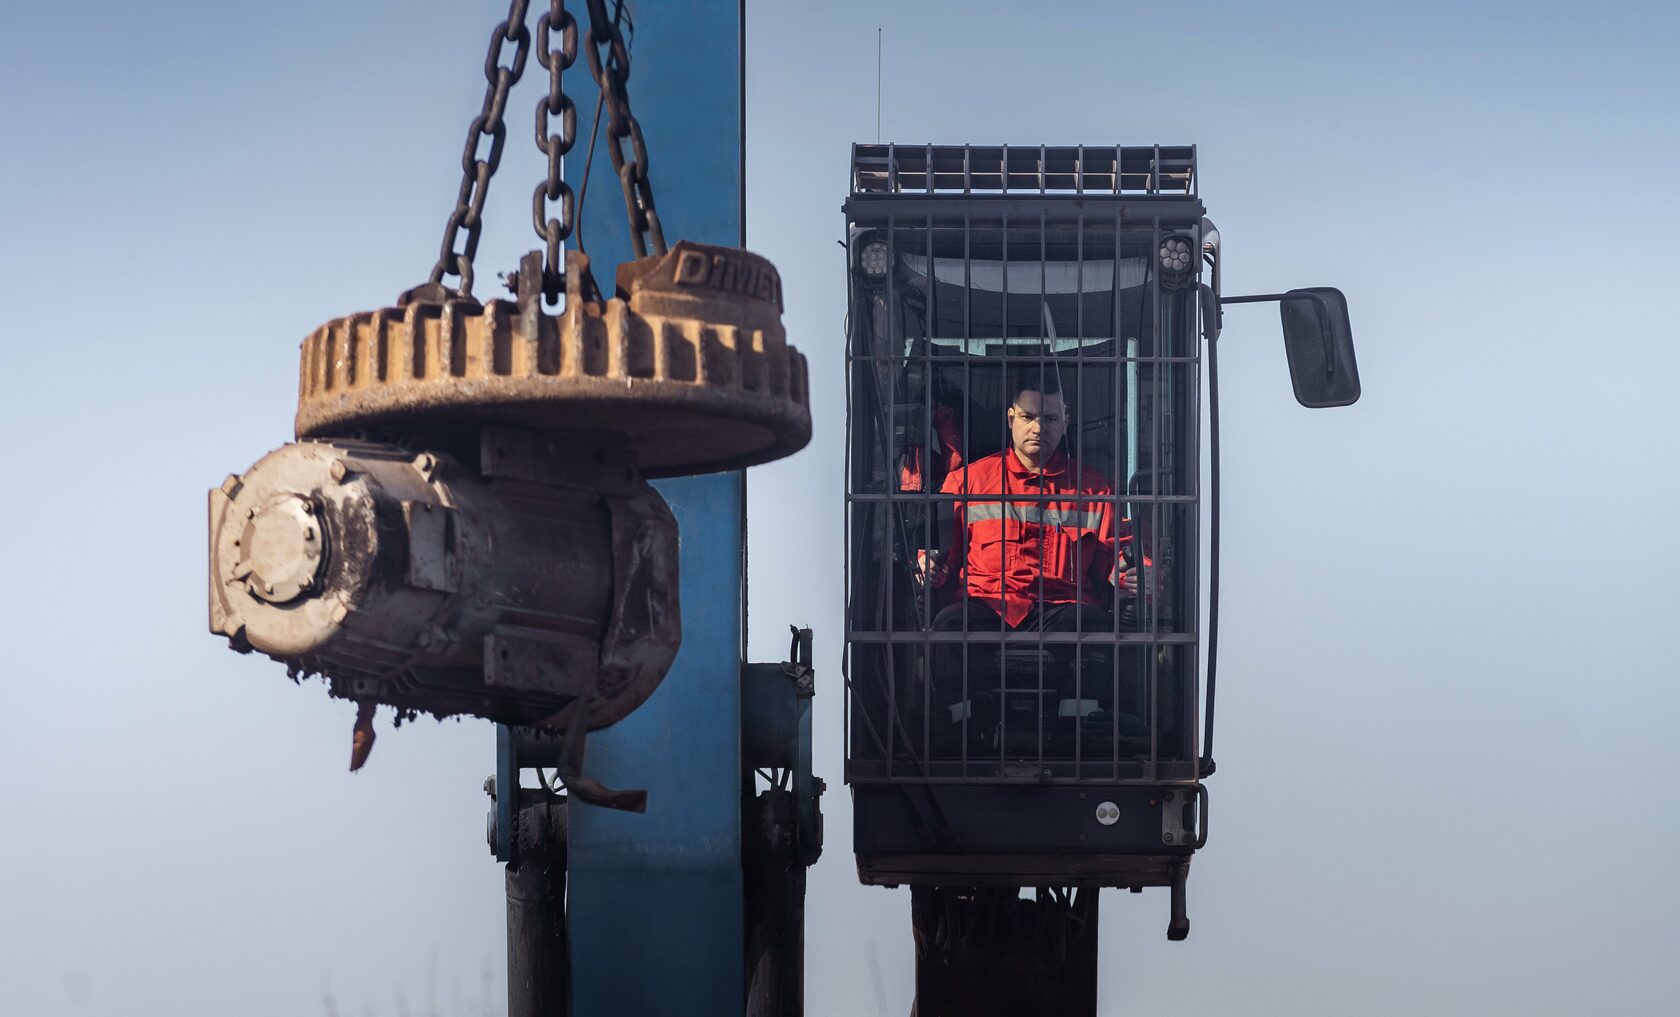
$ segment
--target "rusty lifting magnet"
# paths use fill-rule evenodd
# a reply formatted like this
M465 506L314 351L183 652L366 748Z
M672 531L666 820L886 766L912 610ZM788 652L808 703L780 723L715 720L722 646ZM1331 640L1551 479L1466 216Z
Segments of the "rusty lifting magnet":
M439 272L392 307L335 318L303 341L295 438L209 492L209 626L240 652L258 651L284 663L293 680L322 676L330 694L359 704L350 768L359 768L371 748L374 707L393 706L399 723L420 713L484 717L560 740L560 769L573 792L617 807L640 808L644 797L601 788L581 776L584 735L618 721L647 699L663 678L681 641L676 520L648 479L742 468L790 455L807 445L811 431L806 359L785 341L780 277L768 260L743 250L680 242L666 252L661 238L654 253L618 267L614 297L596 293L584 252L564 251L563 279L533 250L510 277L517 298L482 302L470 297L470 253L457 292L438 285ZM527 35L519 2L491 43ZM563 287L565 306L553 315L543 305ZM445 238L450 249L461 215L458 207ZM466 248L476 248L476 214Z

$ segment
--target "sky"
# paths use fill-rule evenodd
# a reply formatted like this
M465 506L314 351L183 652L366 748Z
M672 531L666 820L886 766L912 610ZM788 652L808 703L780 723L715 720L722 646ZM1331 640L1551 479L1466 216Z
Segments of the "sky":
M1667 296L1680 267L1674 10L1657 4L778 3L748 3L748 243L782 271L788 336L811 359L816 436L805 452L749 473L751 657L779 660L790 621L817 629L817 758L830 837L807 896L807 996L812 1017L907 1013L912 979L907 893L857 885L839 756L844 276L837 252L850 143L876 138L875 29L883 28L880 137L905 143L1198 144L1204 200L1222 232L1228 293L1333 284L1348 294L1365 397L1348 410L1308 411L1293 403L1274 313L1233 307L1220 345L1225 476L1219 751L1209 845L1192 870L1190 940L1168 944L1164 892L1104 898L1101 1013L1452 1015L1666 1012L1680 996L1680 794L1671 639L1680 553L1674 386L1680 354ZM424 722L383 737L367 771L345 774L349 708L204 631L204 491L290 437L297 341L326 318L388 301L427 272L457 184L460 137L481 100L483 40L506 6L489 0L61 5L12 1L0 32L0 296L0 431L9 435L0 523L8 581L0 589L0 1014L480 1015L504 1008L502 875L482 840L494 736L482 722ZM529 247L527 185L497 180L478 262L487 281ZM502 174L534 182L541 165L516 112ZM680 155L655 153L656 174L681 172ZM526 111L539 86L525 81L511 107Z

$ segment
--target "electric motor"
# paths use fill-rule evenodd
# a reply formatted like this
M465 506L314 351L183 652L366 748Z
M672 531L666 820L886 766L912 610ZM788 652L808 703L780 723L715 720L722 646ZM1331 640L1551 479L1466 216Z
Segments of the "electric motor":
M668 507L609 439L567 441L504 427L480 431L477 448L455 453L336 438L285 445L210 493L210 626L242 650L256 650L286 663L293 676L323 673L334 696L390 704L407 713L472 714L507 723L564 727L581 720L594 729L616 722L644 700L663 678L680 642L676 525Z

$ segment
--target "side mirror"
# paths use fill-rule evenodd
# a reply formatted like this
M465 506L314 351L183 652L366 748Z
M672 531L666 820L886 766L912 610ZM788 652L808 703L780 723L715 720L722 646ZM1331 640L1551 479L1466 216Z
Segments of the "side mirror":
M1326 286L1290 290L1281 297L1280 306L1285 345L1295 396L1302 405L1312 409L1350 405L1357 401L1361 392L1346 300L1341 291Z

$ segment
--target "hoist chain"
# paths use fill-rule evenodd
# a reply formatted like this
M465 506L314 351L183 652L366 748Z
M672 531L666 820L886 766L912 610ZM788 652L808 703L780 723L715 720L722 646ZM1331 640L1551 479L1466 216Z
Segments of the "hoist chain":
M460 281L454 295L470 298L473 281L473 262L482 229L482 212L491 178L500 163L507 133L503 117L509 90L523 72L530 51L531 36L525 21L529 0L512 0L508 17L493 30L484 66L487 87L481 112L471 123L462 157L463 176L455 208L447 222L439 255L427 285L411 292L417 297L440 297L445 275L457 275ZM479 159L478 150L484 137L492 139L486 156ZM511 64L502 63L508 43L513 45ZM467 231L464 245L457 247L461 230Z
M630 75L630 57L618 24L607 15L606 0L587 0L590 22L586 50L591 73L602 93L609 113L607 132L609 154L623 190L635 256L641 258L648 255L650 246L653 254L664 255L667 250L648 175L648 155L640 126L631 112L625 84ZM630 145L629 158L623 148L627 139Z
M556 303L564 287L564 269L561 247L573 231L575 219L575 199L573 191L562 175L564 157L573 147L576 135L577 113L573 100L562 90L562 73L574 64L577 53L578 33L576 19L565 9L564 0L550 0L549 9L539 19L537 38L537 60L549 73L549 91L537 102L535 127L537 147L547 156L547 176L536 186L532 201L533 226L546 247L541 290L549 303ZM548 203L558 201L558 218L549 216ZM553 32L560 33L559 49L550 48ZM551 132L551 120L559 117L559 133Z
M461 161L463 174L455 208L447 221L439 254L427 283L404 294L401 303L472 297L474 261L482 229L482 214L490 182L502 158L506 136L504 114L509 91L523 73L533 39L524 19L531 0L511 0L508 17L493 30L484 66L487 85L482 110L471 123ZM576 141L577 110L562 84L563 73L576 62L579 25L562 0L549 0L548 10L538 19L538 61L549 73L549 88L536 107L535 132L537 146L547 159L547 174L532 194L532 222L545 250L540 289L548 303L556 303L564 288L563 246L575 231L576 197L563 176L564 160ZM624 13L620 2L616 16L608 16L606 0L587 0L590 23L586 44L589 67L608 113L606 132L610 157L624 196L635 257L668 252L648 174L648 154L641 127L631 111L625 84L630 75L630 55L618 22ZM452 274L460 280L452 291L443 282ZM478 153L487 137L490 144L482 159Z

